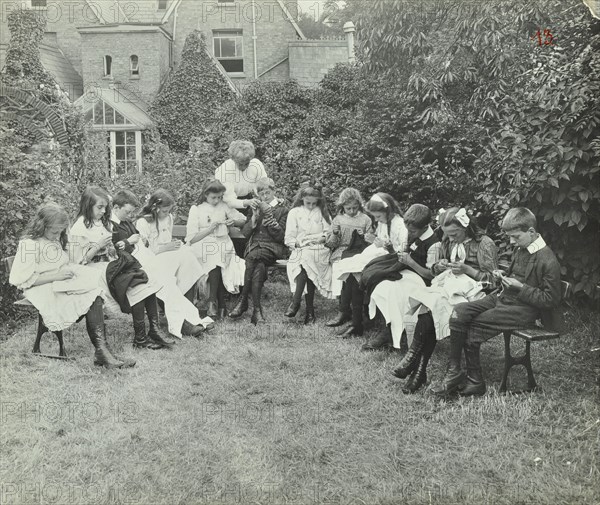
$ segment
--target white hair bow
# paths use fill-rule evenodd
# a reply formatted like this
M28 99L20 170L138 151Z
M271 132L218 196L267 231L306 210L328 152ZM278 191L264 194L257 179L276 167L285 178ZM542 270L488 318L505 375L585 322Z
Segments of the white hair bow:
M375 201L381 203L386 209L388 206L388 204L377 194L376 194L371 197L371 201Z
M465 208L461 208L455 215L456 218L462 226L466 228L470 223L470 219L467 214Z

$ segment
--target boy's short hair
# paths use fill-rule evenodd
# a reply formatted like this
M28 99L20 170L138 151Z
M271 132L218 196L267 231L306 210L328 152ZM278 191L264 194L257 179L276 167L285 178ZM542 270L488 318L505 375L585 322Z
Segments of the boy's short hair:
M515 230L526 231L532 228L537 230L537 220L532 211L524 207L518 207L509 210L503 220L501 226L502 230L506 232Z
M133 192L126 190L120 190L115 194L113 198L112 205L115 206L122 207L129 204L137 208L140 206L140 202Z
M421 204L412 204L409 208L404 215L404 220L405 224L413 225L418 228L424 228L430 224L432 217L432 213L430 209L426 206Z
M261 177L256 183L256 190L267 188L274 190L275 189L275 185L274 180L268 177Z

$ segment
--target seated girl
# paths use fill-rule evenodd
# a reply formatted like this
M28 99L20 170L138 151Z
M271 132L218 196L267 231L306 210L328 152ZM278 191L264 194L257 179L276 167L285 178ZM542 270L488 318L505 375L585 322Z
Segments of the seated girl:
M409 252L398 253L397 258L398 271L403 276L399 279L385 279L378 283L371 294L369 304L370 313L374 314L376 309L380 310L386 322L390 323L393 343L394 348L400 347L402 333L406 330L408 339L413 338L413 333L418 317L429 317L407 314L410 294L416 289L428 285L433 277L431 269L436 262L440 260L440 240L431 227L432 215L431 211L426 205L414 204L404 213L404 221L408 231L409 243ZM423 375L415 370L403 391L407 393L414 393L423 383ZM434 349L434 345L423 349L419 370L425 369ZM426 325L419 325L419 331L425 329Z
M106 305L113 310L120 308L122 312L131 312L133 317L134 335L134 348L143 348L158 349L171 346L173 342L164 337L159 326L158 308L155 294L162 288L161 284L149 281L147 276L139 267L139 263L126 253L121 254L118 262L113 261L118 258L112 242L112 232L110 198L105 190L96 186L88 186L82 195L77 219L71 229L70 244L76 261L85 264L100 271L102 284L106 297ZM146 335L145 314L147 314L149 322L149 331ZM125 263L129 272L123 272L122 268ZM119 301L118 306L115 297Z
M95 348L95 364L108 368L120 368L135 365L135 361L117 358L109 348L106 340L102 299L106 294L101 286L101 274L98 270L72 262L67 250L67 229L70 222L65 211L58 204L48 203L40 207L30 222L28 228L19 244L9 279L10 283L23 291L25 298L31 302L38 311L47 329L54 332L62 332L85 315L86 321L86 328L91 341Z
M320 189L307 184L299 190L287 218L285 236L285 244L291 249L291 255L287 264L287 274L293 296L292 302L285 313L285 317L294 317L300 308L302 295L306 291L305 299L306 309L304 324L315 323L314 298L316 288L324 297L331 298L331 267L329 260L331 252L325 245L326 237L330 230L331 220L324 197Z
M325 245L333 250L329 262L333 265L342 259L343 254L351 243L355 232L363 238L373 230L372 219L364 213L364 202L358 190L351 188L346 188L341 193L338 199L337 206L338 215L332 220L332 226ZM340 292L339 303L339 311L337 317L325 325L331 327L338 327L351 320L353 313L351 307L352 292L348 283L332 278L332 292ZM352 327L359 328L361 324L357 316L354 316ZM355 299L355 305L359 305L359 301ZM349 328L342 335L348 333ZM362 299L360 305L362 311Z
M216 180L209 180L204 184L199 204L190 208L187 224L186 244L191 245L191 249L204 271L208 273L208 281L209 295L207 315L212 318L223 319L226 313L225 292L238 293L240 288L244 281L244 260L237 256L227 227L234 226L242 227L247 220L240 212L223 202L223 197L226 188L222 183Z
M392 252L405 252L407 245L408 235L399 206L392 196L386 193L375 193L366 204L366 209L378 224L376 230L375 236L367 235L366 240L372 242L362 253L349 258L343 259L333 266L333 278L345 281L354 301L352 309L354 319L352 327L341 336L361 335L363 331L363 315L364 293L359 284L363 269L374 259L386 255ZM384 337L379 336L372 339L363 346L363 350L373 350L391 346L391 336L384 335Z
M279 259L285 259L288 255L288 251L284 243L285 229L288 211L283 202L275 197L275 188L274 181L268 177L257 180L256 189L261 203L255 207L242 229L242 233L247 239L244 258L245 262L245 275L243 288L239 302L230 314L231 318L239 318L248 308L248 300L250 292L252 293L253 311L251 322L256 325L258 321L258 313L264 321L261 303L261 295L263 286L267 278L267 267L272 265Z
M150 278L158 279L162 287L157 294L158 299L163 302L170 333L178 338L184 335L198 337L204 330L201 319L196 308L190 300L185 297L177 285L177 279L170 264L164 261L165 255L157 255L141 240L140 235L130 219L134 212L139 206L139 202L133 193L125 189L116 193L113 199L111 220L113 227L113 242L118 249L127 251L137 259ZM192 260L197 263L196 259L192 255Z
M175 276L178 288L193 304L196 292L196 284L205 273L192 251L186 247L182 247L182 241L172 238L173 224L173 217L171 213L176 202L172 195L164 189L157 189L150 197L147 203L141 210L141 216L135 223L141 239L158 258L164 273Z
M497 248L492 239L485 235L473 218L469 216L464 208L451 208L441 215L440 224L444 233L440 253L441 259L433 265L432 272L436 275L431 282L431 287L412 288L409 297L409 310L414 313L421 311L422 305L430 310L419 315L410 349L393 373L397 377L403 379L416 371L413 381L417 389L427 381L426 371L428 359L434 348L437 340L447 337L450 331L449 322L453 307L462 302L476 300L484 297L483 289L492 285L493 272L497 267Z

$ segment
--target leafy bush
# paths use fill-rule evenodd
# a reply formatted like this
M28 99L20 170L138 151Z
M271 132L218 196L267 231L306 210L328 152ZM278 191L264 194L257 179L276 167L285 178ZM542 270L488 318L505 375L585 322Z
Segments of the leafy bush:
M151 113L162 136L173 150L183 152L188 150L191 139L205 133L205 129L213 122L214 109L220 104L231 100L234 94L217 68L215 63L207 51L204 34L195 29L186 39L179 65L167 82L152 105Z
M14 255L19 239L38 206L46 201L54 201L62 205L73 214L74 209L73 194L78 190L68 181L61 177L64 156L61 150L48 151L46 146L31 146L28 139L20 135L2 121L0 125L0 143L3 147L0 151L0 164L3 168L3 176L0 182L0 193L5 211L0 214L0 258ZM0 294L0 319L5 319L14 313L12 304L16 299L16 290L8 284L8 273L2 269L0 274L4 288Z

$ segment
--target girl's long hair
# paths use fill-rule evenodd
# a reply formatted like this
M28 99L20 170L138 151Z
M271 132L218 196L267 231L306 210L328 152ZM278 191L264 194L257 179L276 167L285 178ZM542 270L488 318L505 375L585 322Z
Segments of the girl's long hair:
M212 179L205 182L202 188L201 194L199 202L200 204L207 201L207 195L211 193L216 194L225 193L226 188L220 181L216 179Z
M60 205L50 202L42 205L38 208L35 214L30 220L26 229L22 236L23 239L28 238L34 240L43 237L47 228L54 225L59 224L64 227L60 235L59 240L62 249L66 251L68 239L67 230L70 224L67 213Z
M323 217L328 224L331 224L331 218L321 187L314 184L310 184L301 186L294 199L292 206L292 208L299 207L304 204L303 199L306 197L313 197L317 198L317 205L320 209Z
M107 191L98 186L88 186L84 191L81 197L77 218L82 216L84 220L84 224L86 228L91 228L94 220L93 213L93 208L99 199L104 199L107 203L105 214L102 216L101 221L107 231L112 232L112 227L110 219L112 210L111 199Z
M388 234L390 230L391 222L396 215L403 217L403 213L398 203L391 195L382 192L378 192L366 203L365 208L369 213L376 212L384 212L386 215L386 221L388 228ZM377 196L384 202L372 199Z
M357 189L351 187L343 190L340 194L337 202L336 203L336 208L337 214L344 214L344 206L352 202L358 202L360 212L364 212L364 202L362 197L360 193Z
M155 222L158 231L159 226L158 217L158 211L160 207L171 206L176 204L175 200L171 194L167 190L160 188L151 195L148 201L141 210L139 216L145 218L150 223Z

